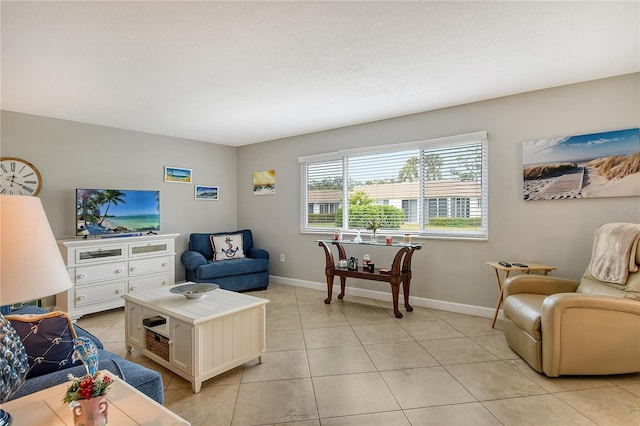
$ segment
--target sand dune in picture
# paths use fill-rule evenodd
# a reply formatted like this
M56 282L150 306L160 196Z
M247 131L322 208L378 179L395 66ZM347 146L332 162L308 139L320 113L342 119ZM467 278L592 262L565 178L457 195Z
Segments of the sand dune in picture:
M627 156L614 156L599 158L585 162L572 163L568 162L552 164L528 166L524 168L524 184L523 191L525 200L542 200L626 196L640 196L640 153Z

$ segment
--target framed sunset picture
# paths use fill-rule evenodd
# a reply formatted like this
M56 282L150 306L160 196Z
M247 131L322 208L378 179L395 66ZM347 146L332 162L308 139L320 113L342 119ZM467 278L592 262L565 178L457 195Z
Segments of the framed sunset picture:
M253 195L270 195L275 194L275 170L265 170L267 171L253 172Z
M640 128L629 129L583 135L549 138L523 142L523 196L525 200L545 200L608 197L640 196Z

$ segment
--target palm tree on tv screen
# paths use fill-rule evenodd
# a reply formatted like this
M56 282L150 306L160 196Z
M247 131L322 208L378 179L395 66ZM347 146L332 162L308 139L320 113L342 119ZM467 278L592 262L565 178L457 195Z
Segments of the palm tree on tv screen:
M91 222L93 217L97 218L99 215L99 206L96 206L95 199L99 191L93 190L81 190L78 194L78 203L77 208L81 213L79 216L84 222L85 229L87 226L88 222ZM96 215L96 211L98 212Z
M100 193L98 197L97 204L102 205L107 204L105 211L98 225L101 226L103 222L106 218L108 214L109 208L113 205L117 206L120 202L126 204L126 201L122 198L127 196L126 194L118 190L105 190Z

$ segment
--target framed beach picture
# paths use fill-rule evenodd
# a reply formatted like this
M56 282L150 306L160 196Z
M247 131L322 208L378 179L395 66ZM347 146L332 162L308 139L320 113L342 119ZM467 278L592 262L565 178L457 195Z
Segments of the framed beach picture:
M640 128L629 129L582 135L551 138L523 142L523 195L525 200L542 200L634 196L640 196Z
M181 183L192 183L192 170L184 168L167 166L166 165L164 175L164 182Z
M267 171L253 172L253 195L271 195L275 194L275 170L265 170Z
M219 187L215 186L195 185L195 200L219 200Z

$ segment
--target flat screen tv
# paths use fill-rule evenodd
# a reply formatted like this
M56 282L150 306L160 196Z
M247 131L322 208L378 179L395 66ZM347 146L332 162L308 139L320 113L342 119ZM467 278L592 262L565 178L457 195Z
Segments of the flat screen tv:
M153 190L123 190L101 189L76 189L76 235L80 236L97 235L104 235L148 233L156 233L160 228L159 191Z

